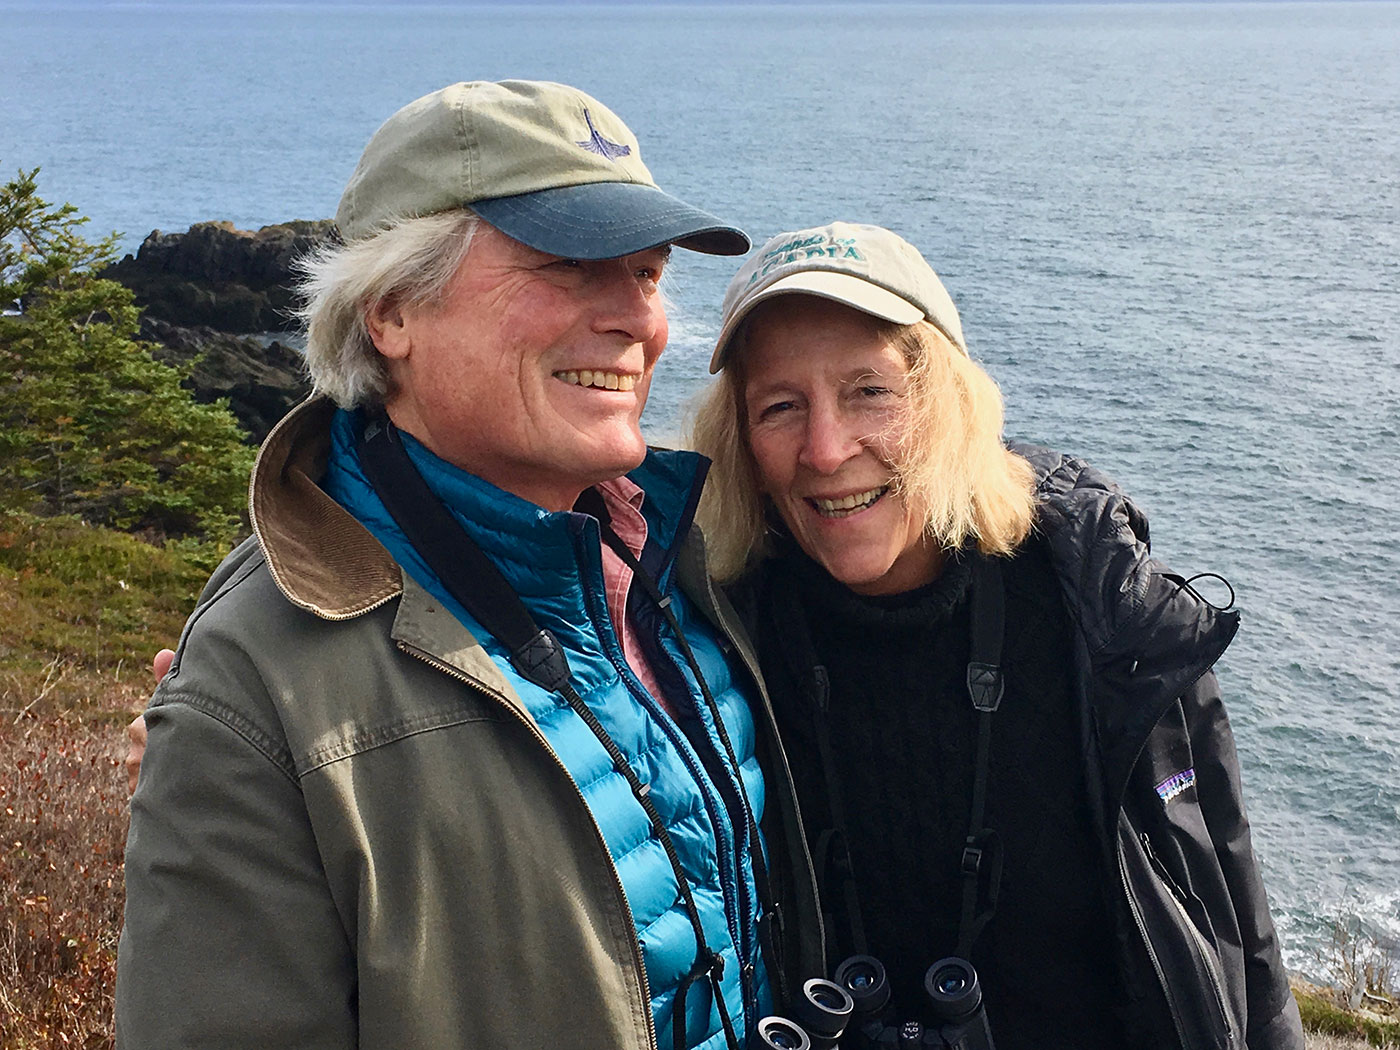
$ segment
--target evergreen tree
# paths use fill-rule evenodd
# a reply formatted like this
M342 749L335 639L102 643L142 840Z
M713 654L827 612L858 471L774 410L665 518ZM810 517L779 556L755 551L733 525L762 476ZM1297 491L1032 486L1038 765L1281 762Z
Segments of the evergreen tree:
M139 311L128 288L96 275L116 254L115 234L94 244L80 236L83 219L72 205L53 206L36 195L37 168L0 186L0 510L52 515L73 514L95 524L175 536L191 535L226 541L236 530L246 497L247 476L254 453L225 403L197 404L180 384L188 372L155 361L148 345L137 340Z

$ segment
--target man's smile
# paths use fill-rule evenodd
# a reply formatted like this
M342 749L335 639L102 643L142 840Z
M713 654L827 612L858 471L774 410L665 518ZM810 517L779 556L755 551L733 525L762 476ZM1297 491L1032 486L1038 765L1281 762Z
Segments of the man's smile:
M570 384L601 389L627 391L633 390L639 377L637 374L585 369L576 371L562 371L553 373L555 378Z

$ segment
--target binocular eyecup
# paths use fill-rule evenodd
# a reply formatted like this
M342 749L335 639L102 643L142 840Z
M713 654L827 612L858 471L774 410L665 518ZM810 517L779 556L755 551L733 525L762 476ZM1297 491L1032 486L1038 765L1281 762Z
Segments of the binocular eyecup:
M855 1004L851 995L837 983L814 977L804 982L800 994L792 1005L793 1020L772 1016L764 1018L758 1024L755 1036L756 1046L766 1050L829 1050L837 1045L855 1011Z
M945 1024L962 1025L973 1019L982 1008L982 993L976 972L969 962L955 957L948 957L933 964L925 974L924 989L939 1021Z
M939 1048L946 1050L995 1050L982 1001L982 990L975 970L968 961L953 956L937 961L926 971L923 984L925 1021L898 1014L891 1005L891 989L886 970L876 957L858 954L841 962L831 980L809 979L791 1008L792 1019L770 1015L759 1021L751 1045L758 1050L831 1050L844 1038L847 1047L856 1050Z

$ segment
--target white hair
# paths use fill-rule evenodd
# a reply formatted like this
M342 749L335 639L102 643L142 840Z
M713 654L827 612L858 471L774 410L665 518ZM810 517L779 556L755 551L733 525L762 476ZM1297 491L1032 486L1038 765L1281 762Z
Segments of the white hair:
M301 278L296 287L303 305L296 312L306 331L305 361L315 393L327 395L343 408L382 404L393 391L388 371L370 336L366 318L369 311L383 301L419 306L439 299L465 258L480 220L471 210L457 209L443 213L401 220L370 237L347 244L326 244L296 262Z

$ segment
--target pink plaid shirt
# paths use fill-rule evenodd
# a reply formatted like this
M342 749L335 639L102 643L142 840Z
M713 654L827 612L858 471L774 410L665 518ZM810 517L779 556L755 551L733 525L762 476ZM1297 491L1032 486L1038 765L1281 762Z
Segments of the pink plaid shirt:
M677 714L674 705L665 697L636 637L636 631L626 614L627 599L633 577L633 572L607 544L603 544L601 553L607 605L621 642L625 659L646 688L674 718ZM612 529L634 555L640 559L647 535L647 523L640 510L645 496L642 489L625 476L597 486L610 516Z

